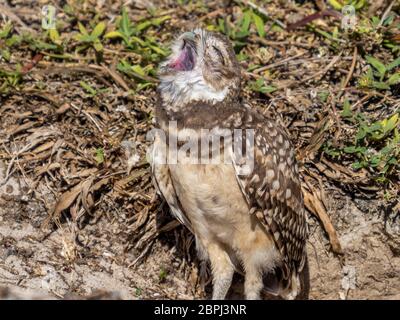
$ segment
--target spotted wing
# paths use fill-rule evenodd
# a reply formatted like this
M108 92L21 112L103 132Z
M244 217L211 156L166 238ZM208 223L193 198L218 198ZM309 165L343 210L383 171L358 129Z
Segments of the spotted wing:
M254 167L250 174L240 174L243 169L242 162L237 161L237 157L233 156L233 162L237 175L237 180L250 208L250 214L256 214L261 217L261 221L273 237L276 246L281 254L283 262L282 268L284 279L288 279L294 271L297 275L302 269L306 260L305 245L307 234L307 228L297 164L295 160L294 150L284 130L271 120L254 116L248 112L243 114L242 127L254 128Z

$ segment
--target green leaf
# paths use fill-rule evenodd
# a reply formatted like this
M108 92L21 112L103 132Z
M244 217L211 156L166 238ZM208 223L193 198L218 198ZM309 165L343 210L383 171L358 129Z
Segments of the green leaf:
M145 75L145 72L143 68L139 65L135 65L131 67L132 71L133 71L138 74L141 75Z
M391 25L395 17L396 16L392 13L384 20L383 24L384 26L388 26Z
M124 36L121 32L117 31L113 31L106 33L104 37L105 38L109 39L120 38L124 38Z
M142 31L152 25L152 22L150 21L145 21L141 23L136 26L136 30L140 32L141 31Z
M55 29L51 29L49 30L49 34L50 40L54 43L59 44L61 43L60 38L60 36L57 30Z
M99 164L103 163L105 158L104 156L104 152L103 148L97 148L96 150L96 154L95 158L97 163Z
M125 7L123 7L122 10L122 18L120 24L121 30L126 36L130 36L132 33L131 24L127 11Z
M350 104L347 98L346 98L343 105L343 111L341 112L341 116L345 118L348 118L352 116L352 113L350 108Z
M365 0L358 0L360 1L356 1L355 3L352 1L350 2L355 8L356 9L358 10L363 8L367 3L367 1Z
M271 93L277 90L277 88L276 87L267 85L268 86L263 86L260 90L260 92L265 94L266 93Z
M389 71L395 68L400 65L400 57L399 57L392 62L386 66L387 71Z
M227 34L226 30L225 29L225 23L224 19L219 18L218 21L218 25L219 29L222 33Z
M153 85L152 83L148 82L146 83L138 83L136 88L136 92L138 92L148 87Z
M85 90L86 91L91 95L93 96L97 94L97 91L88 84L86 82L82 81L80 81L80 84Z
M383 76L386 72L387 70L384 64L377 59L371 56L366 56L366 60L379 72L380 76Z
M371 86L377 89L379 89L386 90L390 88L390 87L387 83L383 82L373 81L371 84Z
M253 11L249 10L245 12L243 16L243 21L240 30L240 32L244 34L248 34L250 26L252 14L252 12Z
M327 101L329 94L329 92L327 91L319 91L317 95L319 100L323 103Z
M106 24L103 22L101 22L97 24L93 30L91 34L91 36L97 38L104 32L106 28Z
M355 138L356 138L357 141L364 139L367 133L367 131L363 128L365 127L361 127L358 131Z
M399 72L397 73L396 73L390 76L386 83L389 85L393 85L399 83L400 81L400 72Z
M103 51L103 46L100 41L97 41L93 43L93 46L96 51L99 52Z
M350 146L346 147L342 150L346 153L350 153L350 154L358 152L357 151L357 147L355 146Z
M139 38L140 37L132 36L130 39L130 43L138 43L142 46L144 47L146 46L146 42Z
M86 29L83 25L82 23L78 22L78 27L80 31L81 34L85 35L89 35L88 31Z
M12 36L8 39L6 41L5 40L6 46L10 47L20 44L23 40L21 36L17 35L14 35Z
M379 122L375 122L370 126L365 128L367 132L371 133L372 132L377 131L382 129L382 124Z
M1 50L0 53L0 58L2 57L5 61L9 62L10 61L11 55L10 51L7 49L3 49L5 50Z
M332 37L337 39L338 38L339 30L337 26L335 26L332 33Z
M161 282L165 280L168 274L166 270L163 268L162 267L159 273L159 281Z
M340 152L340 151L334 148L329 147L331 146L326 145L324 149L325 152L332 157L339 157L341 153Z
M376 16L374 16L371 18L371 22L374 28L375 26L375 28L379 25L380 21L380 18Z
M76 34L74 37L74 39L80 42L85 42L89 43L93 41L93 38L89 35L80 34Z
M157 46L149 44L148 43L148 47L149 47L154 51L159 54L163 56L166 56L167 55L166 51Z
M381 157L378 155L374 155L369 161L370 165L373 167L374 167L378 166L381 161Z
M397 113L388 119L384 127L383 128L384 132L387 133L393 130L399 123L399 114Z
M142 293L142 289L140 288L136 288L135 290L135 294L136 296L140 296Z
M58 48L57 45L52 44L48 43L38 40L34 40L33 43L30 44L30 48L33 50L55 50Z
M153 25L158 26L165 22L166 21L171 19L171 16L167 15L165 16L164 16L152 19L151 22Z
M239 31L240 32L236 32L234 35L234 38L237 39L242 39L246 38L249 34L249 32L245 32Z
M247 60L249 58L248 55L241 51L240 53L236 55L236 59L237 58L239 62Z
M358 162L354 162L352 165L353 168L356 169L360 169L366 166L366 164L363 160L362 162L356 161Z
M254 13L253 14L253 20L255 24L257 31L258 35L262 38L264 38L266 34L265 31L264 27L264 23L261 17Z
M0 33L0 39L4 39L8 37L11 32L11 31L13 27L11 22L7 22L1 30Z
M332 0L328 0L328 2L333 8L337 10L341 10L343 6L344 5L339 2L340 1Z

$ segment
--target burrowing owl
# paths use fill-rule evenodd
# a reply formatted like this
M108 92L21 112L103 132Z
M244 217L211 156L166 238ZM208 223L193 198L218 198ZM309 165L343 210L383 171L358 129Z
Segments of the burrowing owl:
M292 145L285 131L276 123L253 110L240 100L240 68L233 49L228 39L221 35L203 30L198 29L183 34L173 43L171 56L160 67L159 103L154 111L157 131L151 154L152 172L155 185L168 204L174 216L194 233L199 257L210 260L213 279L213 299L224 299L230 287L235 269L245 274L245 294L247 299L259 299L263 288L284 298L293 299L298 295L300 287L299 276L307 260L305 245L307 234L307 228L298 170ZM243 157L238 158L232 150L234 144L240 137L246 144L240 148L242 152L251 150L253 166L246 162L247 169L243 171ZM182 141L182 136L196 142L190 146L200 147L195 159L211 157L209 162L186 161L189 149ZM225 140L230 140L229 149L225 143L210 145L209 137L222 133ZM170 150L177 150L177 156L171 156ZM213 151L221 151L216 158ZM223 159L216 163L211 161ZM236 131L242 132L235 136Z

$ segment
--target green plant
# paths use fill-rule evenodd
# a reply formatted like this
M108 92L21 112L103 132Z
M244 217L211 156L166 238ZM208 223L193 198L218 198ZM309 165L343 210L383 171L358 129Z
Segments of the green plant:
M136 25L133 24L129 18L128 14L125 7L123 7L121 15L117 22L117 30L109 32L105 36L105 38L112 39L122 39L124 43L129 49L133 50L143 48L148 48L157 54L162 56L166 56L168 54L166 50L158 46L154 38L147 36L141 38L142 33L151 26L160 26L164 22L170 19L171 17L167 15L166 16L158 17L152 19L146 20Z
M11 22L7 22L0 30L0 43L9 37L13 29L13 26ZM4 49L2 45L1 47L0 52L0 60L3 59L6 61L9 61L11 56L11 54L9 50L5 45Z
M13 47L17 47L24 44L28 45L30 50L32 51L53 50L57 51L60 47L58 45L51 43L47 43L45 40L46 35L37 36L30 33L25 32L21 34L14 34L9 37L5 40L5 45L9 50Z
M167 277L168 273L165 269L166 268L161 267L159 274L159 282L161 282L165 281L166 277Z
M356 10L359 10L363 8L368 2L365 0L328 0L328 2L333 8L337 10L341 10L344 6L349 5L353 6Z
M136 78L139 82L136 88L136 91L139 91L154 84L151 77L150 79L148 74L155 75L156 70L155 72L154 65L150 64L143 68L139 64L131 65L127 60L123 59L118 63L117 68L117 70L131 77L132 77Z
M104 162L105 158L104 153L104 149L102 148L97 148L95 151L95 157L97 164L102 164Z
M18 65L14 71L9 71L1 69L0 70L0 80L2 83L0 82L0 93L8 93L11 88L16 88L20 83L22 79L22 75L20 71L21 67L22 66Z
M324 90L317 92L317 96L319 100L321 103L325 103L326 102L328 98L330 93L329 92L329 91Z
M400 57L396 59L390 63L386 65L376 58L369 56L364 57L371 66L364 75L362 75L358 82L360 87L366 87L378 89L389 89L391 85L396 84L400 82L400 72L390 73L394 69L400 65Z
M398 112L385 119L372 122L369 121L365 114L361 113L352 114L348 101L346 99L341 115L345 120L354 124L357 129L353 142L347 143L341 148L335 148L329 141L324 147L324 151L332 157L339 157L344 156L353 159L352 168L357 169L365 168L375 175L375 179L380 182L385 182L387 178L398 166L400 158L400 139L399 128L400 122Z
M233 40L236 48L242 47L246 45L246 39L251 33L251 27L253 26L258 36L263 38L266 34L265 29L265 24L263 18L257 14L250 9L245 11L244 10L242 17L234 23L232 27L225 23L224 19L218 19L218 31L223 32ZM228 17L231 18L231 16Z
M121 14L116 23L117 29L109 32L105 36L106 39L120 39L123 43L128 51L134 51L141 59L132 64L126 59L121 59L117 66L117 70L130 77L134 77L137 83L136 91L139 91L154 84L155 78L151 77L156 75L155 65L163 58L169 54L169 50L165 49L158 44L158 39L151 34L150 29L153 27L158 27L171 18L169 15L166 15L145 20L136 24L130 20L127 10L123 6Z
M135 295L138 297L142 295L142 289L138 287L135 289Z
M255 81L250 82L249 84L249 88L253 91L259 92L264 94L269 93L271 93L277 90L277 88L273 86L267 85L265 83L264 78L260 78Z
M0 39L4 39L8 38L11 33L13 29L13 26L11 22L7 22L0 30Z
M106 28L106 24L103 22L99 22L93 29L91 33L89 33L87 29L84 26L84 25L79 22L78 21L78 26L80 33L75 35L74 39L81 45L77 48L77 52L83 51L89 48L89 47L93 47L94 48L96 52L102 52L103 50L103 46L101 42L100 37L104 32Z

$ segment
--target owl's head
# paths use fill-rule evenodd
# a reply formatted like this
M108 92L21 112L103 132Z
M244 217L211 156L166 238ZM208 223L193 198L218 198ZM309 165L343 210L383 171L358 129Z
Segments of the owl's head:
M206 101L211 103L221 101L228 97L237 97L240 90L240 68L230 41L224 36L220 34L200 29L195 29L194 31L186 32L179 36L172 46L172 52L168 59L161 64L159 70L160 84L159 88L164 99L169 103L185 103L193 101Z

